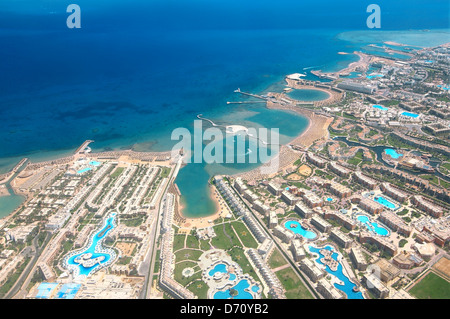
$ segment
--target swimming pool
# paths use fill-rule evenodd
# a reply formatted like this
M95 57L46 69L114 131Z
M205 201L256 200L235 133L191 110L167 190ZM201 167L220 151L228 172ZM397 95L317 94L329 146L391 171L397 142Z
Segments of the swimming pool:
M419 117L419 114L408 112L403 112L400 114L406 116L410 117L415 118Z
M403 155L399 153L398 154L396 150L392 149L386 149L384 150L385 154L386 154L390 156L395 159L396 159L403 156Z
M227 273L227 268L225 264L219 263L213 269L209 271L209 276L213 276L218 272L223 273Z
M69 254L66 261L69 269L74 269L76 275L83 275L88 276L92 273L110 262L111 259L115 257L115 252L111 249L106 249L102 247L102 241L106 236L115 226L114 220L116 214L112 212L111 217L106 219L105 224L102 228L89 239L89 246L81 252Z
M244 279L240 280L236 285L231 288L226 290L227 291L219 291L215 293L213 298L216 299L230 299L228 298L237 299L253 299L253 295L249 292L247 291L250 286L248 280ZM238 293L234 296L231 296L231 289L233 289ZM252 288L253 289L254 285Z
M394 210L398 207L397 206L382 196L376 196L374 197L374 201L375 201L392 210Z
M87 167L85 168L78 171L77 170L77 174L82 174L88 171L92 170L92 169L91 167Z
M346 294L348 299L365 299L360 291L356 292L352 289L357 285L352 282L349 279L343 272L343 268L340 261L336 271L331 270L327 264L326 268L325 268L328 273L333 275L337 277L341 281L342 281L344 285L339 285L341 284L334 283L334 287L342 291ZM320 256L316 260L320 265L325 265L319 260L324 257L320 252L320 248L312 247L314 246L309 246L309 250L314 253L318 254ZM335 249L331 246L328 245L322 248L332 251ZM331 257L337 261L338 253L334 252Z
M298 221L296 221L290 220L292 221L287 221L284 225L285 228L289 230L290 230L296 234L298 234L307 239L315 239L317 236L314 232L310 231L304 229Z
M332 202L333 200L333 198L329 197L325 199L327 200L325 201Z
M359 215L358 217L357 215L357 220L363 224L369 230L381 236L388 236L389 234L389 230L381 226L379 226L379 224L375 222L370 222L370 218L364 215Z
M385 111L389 110L388 109L388 108L385 107L380 105L372 105L372 107Z
M91 161L90 160L89 165L96 166L100 166L101 164L101 162L95 161Z
M370 79L378 77L382 77L385 75L379 74L372 74L374 73L371 74L366 76L367 79Z

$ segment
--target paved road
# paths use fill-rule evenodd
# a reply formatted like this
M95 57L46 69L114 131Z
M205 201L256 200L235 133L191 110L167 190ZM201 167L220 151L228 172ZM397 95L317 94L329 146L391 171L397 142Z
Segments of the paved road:
M27 252L30 254L34 254L34 256L27 266L18 279L15 284L5 297L7 299L11 298L16 299L24 299L28 292L26 290L35 272L36 266L36 262L41 254L41 253L48 243L51 237L51 235L48 231L43 243L42 247L38 247L38 235L33 239L32 244L31 251Z

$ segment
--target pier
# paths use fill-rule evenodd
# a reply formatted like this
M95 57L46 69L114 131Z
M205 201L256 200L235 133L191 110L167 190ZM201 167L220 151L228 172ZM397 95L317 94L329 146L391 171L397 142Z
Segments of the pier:
M75 154L78 154L84 152L86 148L87 148L89 144L95 142L92 140L86 140L75 152Z
M238 89L233 92L238 93L249 96L256 98L261 99L265 101L268 99L264 97L259 95L249 93L241 91L239 87Z
M230 104L247 104L262 103L266 103L266 101L238 101L230 102L228 101L225 103Z

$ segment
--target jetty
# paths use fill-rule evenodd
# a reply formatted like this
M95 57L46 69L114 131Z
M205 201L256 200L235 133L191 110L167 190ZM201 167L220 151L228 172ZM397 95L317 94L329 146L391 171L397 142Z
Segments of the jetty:
M262 103L266 103L266 101L238 101L230 102L228 101L225 103L230 104L247 104Z
M79 154L84 152L88 146L89 144L95 142L92 140L86 140L81 146L76 149L75 154Z
M256 98L261 99L265 101L267 100L267 98L263 96L254 94L241 91L239 87L238 89L233 92L237 93L241 93L239 94L250 96Z

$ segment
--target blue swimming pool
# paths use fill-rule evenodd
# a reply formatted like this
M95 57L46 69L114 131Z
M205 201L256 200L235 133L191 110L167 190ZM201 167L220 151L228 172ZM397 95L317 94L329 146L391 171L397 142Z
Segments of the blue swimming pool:
M211 270L210 269L209 276L213 276L218 272L223 273L227 273L227 266L225 264L219 263Z
M77 171L77 174L82 174L88 171L92 170L92 169L91 167L87 167L83 169Z
M284 225L285 228L289 230L290 230L296 234L300 234L303 237L307 239L313 239L317 237L317 236L314 232L303 229L303 228L299 222L297 221L287 221Z
M415 118L419 117L419 114L408 112L403 112L400 114L406 116L410 117Z
M253 299L253 297L251 293L247 291L246 291L250 286L248 280L244 279L240 280L236 285L231 288L226 290L227 291L219 291L215 293L213 298L216 299L230 299L228 298L237 299ZM231 289L233 289L237 291L237 295L233 296L231 296L230 291L231 293Z
M91 161L90 160L89 165L96 166L100 166L101 164L101 162L95 161Z
M325 270L330 274L335 276L344 283L344 285L340 285L336 283L334 285L336 288L342 291L346 294L348 299L365 299L360 291L354 293L353 288L357 285L352 282L349 279L343 272L343 268L340 262L336 271L332 271L327 265ZM314 253L318 254L320 256L316 260L319 264L323 265L323 263L319 260L324 257L320 252L320 249L315 247L309 246L309 250ZM338 254L335 251L332 255L332 258L337 261ZM332 251L335 249L331 246L326 246L323 248Z
M372 107L385 111L386 111L388 110L389 109L380 105L372 105Z
M333 198L329 197L326 199L326 201L331 202L333 201Z
M253 292L257 292L261 289L256 285L254 286L252 286L251 289Z
M372 74L365 76L369 79L372 79L378 77L382 77L385 75L379 74L373 74L372 72Z
M106 236L115 226L114 220L116 214L114 213L105 221L105 225L96 233L90 238L90 244L88 248L81 252L73 255L67 259L67 263L69 267L77 269L77 275L83 275L88 276L100 267L105 264L109 262L112 257L111 253L107 250L103 249L102 245L102 241ZM83 256L86 263L82 262ZM91 260L92 265L88 264Z
M358 221L364 224L367 229L381 236L388 236L389 234L389 230L381 226L379 226L379 224L375 222L370 222L370 218L364 215L360 215L356 217Z
M392 149L386 149L384 150L385 154L386 154L390 156L395 159L396 159L403 156L403 155L399 153L398 154L396 150Z
M375 201L392 210L394 210L398 207L397 206L382 196L376 196L374 197L374 201Z

